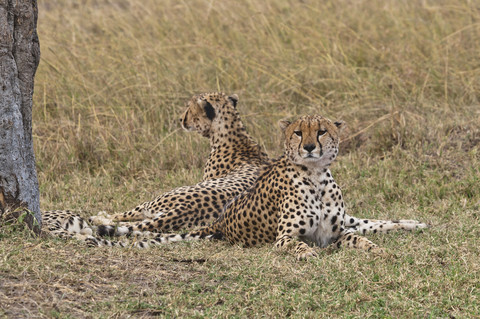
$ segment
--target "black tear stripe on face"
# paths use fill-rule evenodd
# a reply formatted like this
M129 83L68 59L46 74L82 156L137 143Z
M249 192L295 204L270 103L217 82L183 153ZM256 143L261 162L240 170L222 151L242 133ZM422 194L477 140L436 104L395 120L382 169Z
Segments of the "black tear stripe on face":
M316 145L319 149L320 151L319 154L321 158L323 155L323 146L321 142L320 141L320 136L317 136L317 145Z
M215 116L215 111L212 105L207 101L204 107L205 112L208 119L213 120Z
M320 143L320 138L326 134L328 132L325 130L321 130L317 131L317 140L316 138L318 145L318 146L320 150L320 158L323 154L323 147L321 141ZM323 134L319 134L322 132L323 132Z
M295 133L294 134L299 137L300 137L300 143L298 144L297 153L300 157L301 152L302 151L300 151L302 147L303 135L301 130L297 130L293 132ZM297 132L300 132L300 134L297 134Z

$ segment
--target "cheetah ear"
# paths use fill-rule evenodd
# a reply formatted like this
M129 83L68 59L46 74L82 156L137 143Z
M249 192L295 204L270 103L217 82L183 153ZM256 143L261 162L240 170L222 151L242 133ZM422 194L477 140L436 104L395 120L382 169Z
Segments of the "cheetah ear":
M203 108L208 119L213 120L215 117L215 110L210 102L200 99L198 99L197 102L200 107Z
M286 120L281 120L278 122L280 129L283 131L281 132L285 132L286 128L291 124L291 122Z
M239 99L237 94L233 94L228 97L228 98L232 103L234 107L235 109L237 105L237 103Z
M335 126L339 129L341 130L342 129L345 127L345 122L343 121L337 121L333 123L335 124Z

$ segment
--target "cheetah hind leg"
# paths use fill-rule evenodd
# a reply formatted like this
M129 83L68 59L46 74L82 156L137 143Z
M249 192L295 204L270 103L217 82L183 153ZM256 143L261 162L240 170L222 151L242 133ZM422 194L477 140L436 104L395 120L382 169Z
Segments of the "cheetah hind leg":
M141 221L147 218L145 214L145 209L147 202L145 202L131 210L121 213L113 214L109 214L105 211L101 211L96 215L89 217L89 222L95 225L112 225L118 222L128 222Z
M143 220L147 218L152 218L152 216L147 214L147 204L150 202L145 202L132 209L132 210L121 213L111 215L112 220L115 222L130 221L139 221Z
M97 227L110 226L114 227L115 226L127 226L131 224L131 222L115 222L107 212L103 211L101 211L95 216L90 216L88 219L89 223L93 225L93 227Z
M205 226L195 231L181 234L166 234L146 232L138 232L136 231L132 232L130 238L125 241L111 240L89 236L86 241L88 246L95 247L109 246L112 247L134 247L142 249L148 248L156 245L160 245L177 242L198 240L207 239L225 240L223 235L219 230L217 225L215 225Z
M216 216L207 214L206 215L194 214L195 213L189 206L179 206L149 219L145 219L140 222L126 223L125 224L116 226L112 225L99 225L97 234L100 236L119 236L136 234L147 231L161 233L176 231L183 229L190 229L197 226L205 226L214 221Z
M89 223L100 226L101 225L110 225L115 224L112 218L112 215L109 214L105 211L99 211L97 215L91 216L88 219Z

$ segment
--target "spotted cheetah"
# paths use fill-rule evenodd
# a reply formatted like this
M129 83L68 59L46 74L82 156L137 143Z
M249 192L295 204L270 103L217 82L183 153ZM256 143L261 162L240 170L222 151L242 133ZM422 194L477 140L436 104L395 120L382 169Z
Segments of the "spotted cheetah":
M225 203L253 184L258 174L258 169L269 161L268 156L246 131L236 109L238 98L236 94L228 96L223 93L212 92L195 95L187 103L187 108L180 120L182 127L188 131L196 131L210 140L210 155L205 166L203 182L193 186L180 187L164 194L150 202L146 202L127 212L110 216L105 214L90 217L89 221L95 224L111 223L115 221L134 220L145 220L144 225L150 226L148 218L154 218L153 222L158 229L172 230L206 224L216 219ZM92 235L92 229L79 214L66 210L43 211L44 230L52 235L64 238L75 237L83 238L83 235ZM154 219L159 214L160 218ZM214 178L212 182L207 181ZM222 190L217 192L217 188Z
M120 235L129 233L133 231L168 231L208 224L214 221L220 214L224 205L230 200L253 185L262 167L269 162L268 156L247 132L236 109L238 99L236 95L228 96L222 93L204 93L193 97L188 103L188 108L179 121L186 130L199 132L203 136L209 139L211 149L209 159L206 164L204 172L204 180L196 185L179 187L163 194L151 201L141 204L134 209L121 214L113 215L106 223L102 216L94 216L89 221L102 224L98 229L99 235ZM126 220L141 220L141 222L131 223L126 226L117 227L107 224L111 221L123 221Z
M144 239L133 244L142 247L164 243L206 238L223 239L233 244L238 244L248 247L269 243L274 243L275 248L293 250L298 260L316 256L316 251L303 240L311 241L323 248L333 243L337 248L343 246L367 250L382 254L383 250L366 238L354 233L358 229L349 229L346 225L347 216L341 190L332 177L329 167L338 154L339 132L344 122L333 122L321 116L304 116L294 122L282 121L281 125L285 139L285 151L283 156L276 160L263 170L253 187L238 196L224 208L223 214L211 225L189 233L165 235L158 234L149 239ZM408 221L404 224L397 222L377 224L375 230L379 232L386 232L392 229L418 229L428 227L422 223ZM125 246L123 243L95 239L88 242L92 246L115 245Z
M266 154L247 133L235 109L238 101L238 96L234 94L230 96L216 92L194 95L187 104L187 109L180 120L183 128L189 131L196 131L210 139L211 149L210 155L204 170L204 180L222 178L233 172L233 177L239 180L244 179L241 172L244 168L248 177L244 182L250 186L253 182L252 175L256 176L260 167L269 161ZM153 230L157 231L172 230L205 224L208 220L216 217L227 196L219 195L220 201L214 208L210 207L186 214L191 219L188 223L175 213L175 208L183 211L185 204L181 195L183 190L190 191L191 187L177 189L160 196L154 202L146 202L127 212L111 216L93 216L90 221L100 224L109 224L113 221L136 220L143 220L139 227L132 226L124 233L128 233L134 230ZM44 228L54 235L65 237L89 234L93 231L79 215L73 212L56 210L42 213L47 224ZM376 232L380 224L388 226L392 229L400 224L409 223L413 226L417 221L381 221L360 219L347 215L346 226L356 231L364 233L370 231ZM197 204L203 199L209 200L209 190L203 188L194 199ZM110 226L101 229L100 234L112 234L114 228ZM242 183L234 194L243 190L246 186ZM228 180L221 180L225 183L229 184ZM149 217L155 220L144 219Z

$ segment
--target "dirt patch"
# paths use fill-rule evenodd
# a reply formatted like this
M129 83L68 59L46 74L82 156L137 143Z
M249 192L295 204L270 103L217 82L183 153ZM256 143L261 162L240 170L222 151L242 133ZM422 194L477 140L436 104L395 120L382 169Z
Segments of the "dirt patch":
M0 267L0 302L3 314L9 317L49 317L62 313L78 318L90 318L98 307L105 308L112 303L121 304L122 299L153 296L167 293L166 289L172 285L180 285L205 275L204 271L197 269L196 258L188 258L189 262L176 262L161 256L164 252L168 256L168 251L153 250L148 253L131 250L88 249L79 244L73 242L69 245L62 245L58 242L45 241L32 243L21 247L12 242L6 246L5 256L13 256ZM157 311L146 309L136 315L151 315Z

